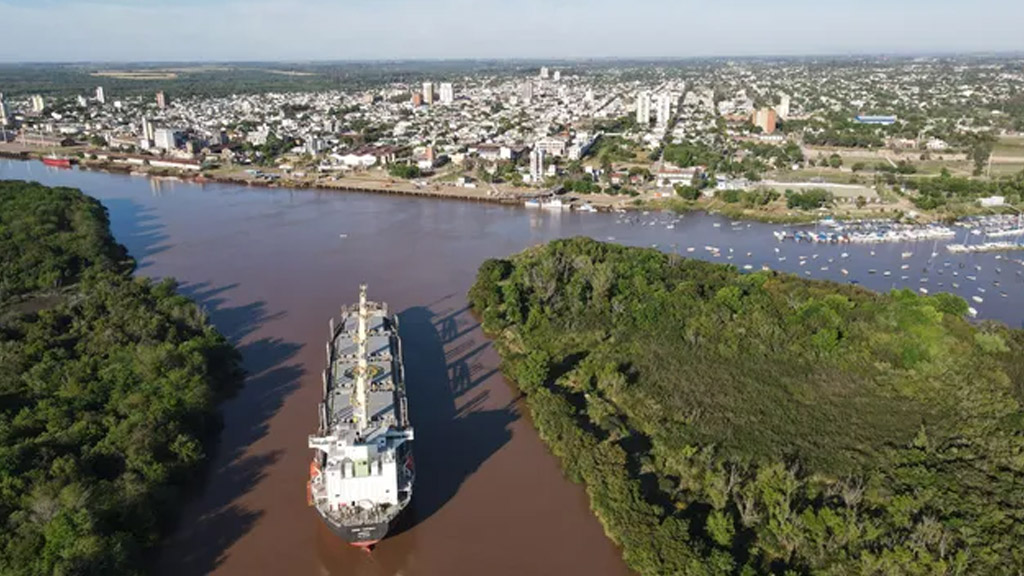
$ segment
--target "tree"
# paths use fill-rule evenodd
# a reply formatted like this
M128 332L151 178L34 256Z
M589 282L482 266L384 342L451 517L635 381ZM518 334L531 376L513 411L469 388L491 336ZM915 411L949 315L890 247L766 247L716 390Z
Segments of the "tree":
M828 159L828 165L833 168L840 168L843 164L842 158L838 153L833 153Z

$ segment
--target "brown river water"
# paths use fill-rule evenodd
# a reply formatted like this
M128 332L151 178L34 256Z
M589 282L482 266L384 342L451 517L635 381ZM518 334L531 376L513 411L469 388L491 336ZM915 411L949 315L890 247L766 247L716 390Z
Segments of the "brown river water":
M860 282L873 289L949 285L951 269L970 270L978 280L958 292L969 298L976 286L989 286L980 314L1019 326L1024 315L1023 266L988 255L951 256L931 242L919 244L912 259L900 258L908 245L850 246L776 245L766 224L737 224L709 215L687 215L670 230L665 215L623 217L612 214L547 213L487 204L352 193L204 185L73 170L48 169L37 163L0 160L0 176L82 188L109 207L114 234L139 262L138 275L177 278L183 291L204 306L213 322L242 352L249 375L244 389L223 406L224 430L201 492L185 506L179 526L161 550L159 571L164 574L465 575L629 575L618 549L604 536L581 487L570 483L538 437L516 391L498 372L498 357L467 308L466 294L483 259L512 253L553 238L580 235L679 252L711 259L702 246L735 247L736 265L769 263L799 274L796 255L814 253L837 260L827 271L813 265L813 277ZM368 554L344 544L325 529L304 499L310 456L306 436L315 431L329 317L357 298L359 283L368 283L371 300L385 301L400 315L418 473L414 501L397 530ZM839 276L840 251L854 256L842 261L850 276ZM913 264L909 280L898 280L903 263ZM894 269L893 278L867 273L869 269ZM779 262L776 246L791 258Z

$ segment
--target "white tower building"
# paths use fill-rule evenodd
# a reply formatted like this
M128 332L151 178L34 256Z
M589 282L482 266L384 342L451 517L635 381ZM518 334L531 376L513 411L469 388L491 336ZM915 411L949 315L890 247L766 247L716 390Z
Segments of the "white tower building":
M105 104L106 100L104 87L98 86L95 91L95 99L101 104Z
M442 104L452 104L454 100L454 91L452 83L440 83L440 100Z
M657 125L660 127L665 127L668 125L671 115L671 108L672 98L670 94L666 93L658 96L656 110Z
M636 109L636 118L637 122L641 127L645 127L649 124L650 118L651 98L650 93L646 91L643 91L638 94Z
M780 99L780 103L776 107L777 116L784 120L789 116L790 112L790 96L786 94L782 94Z
M424 82L422 86L423 102L428 105L432 105L434 102L434 93L433 86L432 82Z
M539 183L543 181L544 175L544 163L545 153L543 148L535 147L531 153L530 160L530 174L532 182Z

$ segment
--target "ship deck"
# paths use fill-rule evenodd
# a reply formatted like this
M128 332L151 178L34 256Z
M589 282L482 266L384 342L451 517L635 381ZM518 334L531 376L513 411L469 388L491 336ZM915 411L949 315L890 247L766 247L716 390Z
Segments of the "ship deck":
M393 372L393 358L397 351L393 349L392 335L394 328L382 310L375 310L368 316L367 362L370 373L367 390L367 411L369 422L358 439L353 420L354 414L353 401L355 386L354 372L358 365L358 347L355 341L358 328L358 314L350 314L342 318L344 325L339 328L334 338L334 362L331 368L330 389L326 398L330 427L339 437L354 442L371 442L397 422L395 399L396 378Z

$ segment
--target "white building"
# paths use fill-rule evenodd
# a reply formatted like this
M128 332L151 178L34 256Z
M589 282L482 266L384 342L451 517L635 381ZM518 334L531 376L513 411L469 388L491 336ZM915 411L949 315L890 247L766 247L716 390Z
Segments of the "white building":
M778 117L784 120L789 116L790 112L790 96L786 94L781 95L780 103L776 107L776 112Z
M671 115L671 110L672 98L670 94L665 93L658 96L656 109L657 125L660 127L665 127L668 125Z
M45 107L45 101L41 95L33 95L30 100L31 104L31 108L32 112L38 113L43 111Z
M159 128L154 130L154 137L153 139L155 148L165 150L172 150L176 149L180 133L174 129L168 128Z
M8 126L10 119L10 114L6 102L2 93L0 93L0 125L4 126Z
M543 181L544 177L544 163L545 153L542 148L534 148L530 157L530 173L531 181L535 183L539 183Z
M548 79L549 77L549 69L546 67L541 67L539 77L542 79Z
M424 82L422 86L423 102L428 105L432 105L434 102L434 93L433 86L432 82Z
M440 83L440 102L447 105L452 104L454 100L454 91L452 83Z
M1001 196L990 196L992 197L979 198L979 204L983 207L992 207L1003 206L1005 203L1005 197Z
M523 84L521 88L521 100L526 104L531 104L533 97L533 84L530 80L526 80Z
M98 86L95 90L95 98L97 102L101 104L105 104L106 100L104 87Z
M546 155L558 157L562 157L566 155L567 146L567 142L565 138L554 136L551 137L543 138L535 142L534 149L538 149L543 150Z
M147 117L143 117L141 124L141 130L140 134L143 139L150 142L154 141L155 137L154 127Z
M561 80L561 72L556 70L553 75L553 80L557 82Z
M265 145L269 137L269 128L265 126L261 127L261 128L248 133L246 136L246 141L255 146L260 146Z
M641 127L645 127L649 124L650 118L651 98L649 92L643 91L637 95L636 112L636 118L637 122Z

